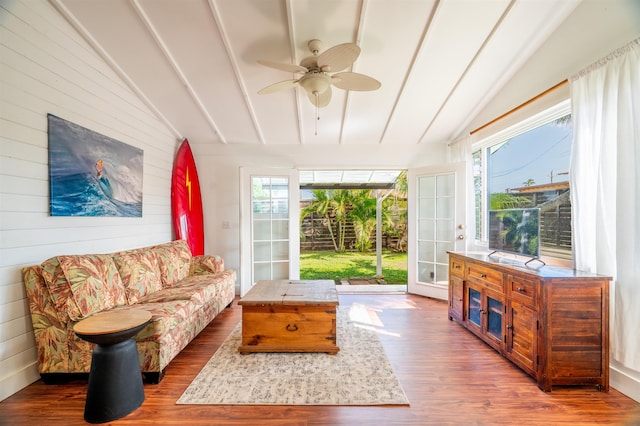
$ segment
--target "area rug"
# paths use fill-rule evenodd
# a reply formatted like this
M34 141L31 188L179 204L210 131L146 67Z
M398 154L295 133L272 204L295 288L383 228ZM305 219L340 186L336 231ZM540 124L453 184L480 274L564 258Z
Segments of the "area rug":
M348 308L337 307L337 341L340 351L334 355L319 353L258 353L242 355L237 350L241 343L241 324L238 325L189 386L176 404L228 405L407 405L410 404L391 366L376 332L370 328L351 319Z

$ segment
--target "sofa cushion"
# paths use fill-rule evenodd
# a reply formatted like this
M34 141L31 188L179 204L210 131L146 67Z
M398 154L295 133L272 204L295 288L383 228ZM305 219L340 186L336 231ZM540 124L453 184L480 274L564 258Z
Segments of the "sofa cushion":
M137 250L113 255L113 259L120 274L125 290L127 300L129 304L139 303L140 299L158 290L162 289L161 277L157 258L154 252L149 250Z
M190 271L192 254L185 240L176 240L171 242L151 248L157 257L163 286L165 288L173 287L177 283L188 276Z
M223 258L217 255L201 255L199 256L193 256L191 264L191 270L190 275L195 275L217 273L224 271L224 262Z
M125 290L115 264L110 255L75 255L73 256L57 256L69 286L70 296L77 308L69 310L69 317L75 321L101 311L126 304Z

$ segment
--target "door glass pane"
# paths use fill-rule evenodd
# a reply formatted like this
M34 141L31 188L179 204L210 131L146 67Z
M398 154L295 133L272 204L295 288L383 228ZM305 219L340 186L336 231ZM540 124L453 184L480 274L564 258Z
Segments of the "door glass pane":
M453 224L453 220L449 219L441 219L436 221L436 239L439 241L453 241L455 237L455 232Z
M437 176L437 194L440 195L446 194L450 194L454 192L454 188L455 180L453 174L445 174Z
M420 177L418 182L419 190L419 197L431 197L435 196L435 176L426 176L424 177Z
M434 202L435 198L419 198L419 212L418 219L429 218L434 218L436 214Z
M273 278L271 279L288 279L289 277L289 262L279 262L273 264Z
M254 240L269 240L271 236L270 223L269 221L259 220L255 220L253 225L254 231Z
M254 242L254 261L258 262L271 261L271 242Z
M501 302L488 296L488 314L488 322L487 329L488 333L500 340L502 339L502 308L503 306Z
M476 291L475 289L469 288L468 291L469 296L468 317L470 321L480 327L481 322L480 317L480 311L481 303L480 292Z
M443 243L439 242L435 244L436 248L436 262L441 264L445 264L448 269L448 262L449 260L447 251L454 251L454 244L450 242Z
M448 218L452 217L453 213L454 205L454 198L448 196L446 197L441 197L437 198L436 203L436 218Z
M434 243L430 241L424 242L418 242L418 260L421 261L433 262L434 258Z
M436 267L436 274L435 279L434 281L441 284L448 284L448 264L443 265L441 264L437 264Z
M419 231L418 239L422 240L426 239L433 240L435 235L435 220L431 219L421 219L418 224L419 228L418 233Z
M434 278L435 274L432 263L418 262L418 281L423 282L432 282Z
M277 218L284 219L288 217L289 210L288 209L288 200L273 200L272 205L272 211L274 218Z
M252 199L257 200L261 199L264 200L268 200L270 197L270 181L268 177L252 177Z
M272 235L273 239L279 239L281 240L288 239L289 227L289 222L285 220L276 220L272 222L273 229L273 233Z
M270 202L267 200L252 200L252 211L254 220L257 219L268 219L270 216Z
M277 241L273 243L273 260L278 261L287 260L289 257L289 245L288 241Z
M254 276L254 281L265 280L271 280L271 265L268 263L256 263L253 270Z

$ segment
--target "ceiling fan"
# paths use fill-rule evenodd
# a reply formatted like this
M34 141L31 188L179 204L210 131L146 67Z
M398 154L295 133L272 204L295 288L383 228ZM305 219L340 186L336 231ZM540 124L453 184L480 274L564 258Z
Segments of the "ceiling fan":
M284 71L303 74L300 78L275 83L260 90L258 94L268 94L298 86L302 87L306 92L311 103L317 107L324 107L330 102L332 93L331 85L344 90L369 91L379 89L382 84L375 79L363 74L352 72L338 72L352 65L359 55L361 50L359 46L354 43L345 43L334 46L320 54L322 47L322 41L314 39L308 42L308 47L313 55L303 59L299 65L262 60L257 61L262 65Z

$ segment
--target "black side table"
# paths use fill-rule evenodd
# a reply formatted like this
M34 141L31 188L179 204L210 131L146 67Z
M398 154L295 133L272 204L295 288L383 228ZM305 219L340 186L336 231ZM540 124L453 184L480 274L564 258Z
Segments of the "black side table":
M140 406L145 398L142 378L136 344L133 337L151 321L151 313L141 310L118 310L96 314L77 323L74 327L74 331L79 337L96 345L93 351L85 406L84 419L90 423L103 423L123 417L130 413Z

